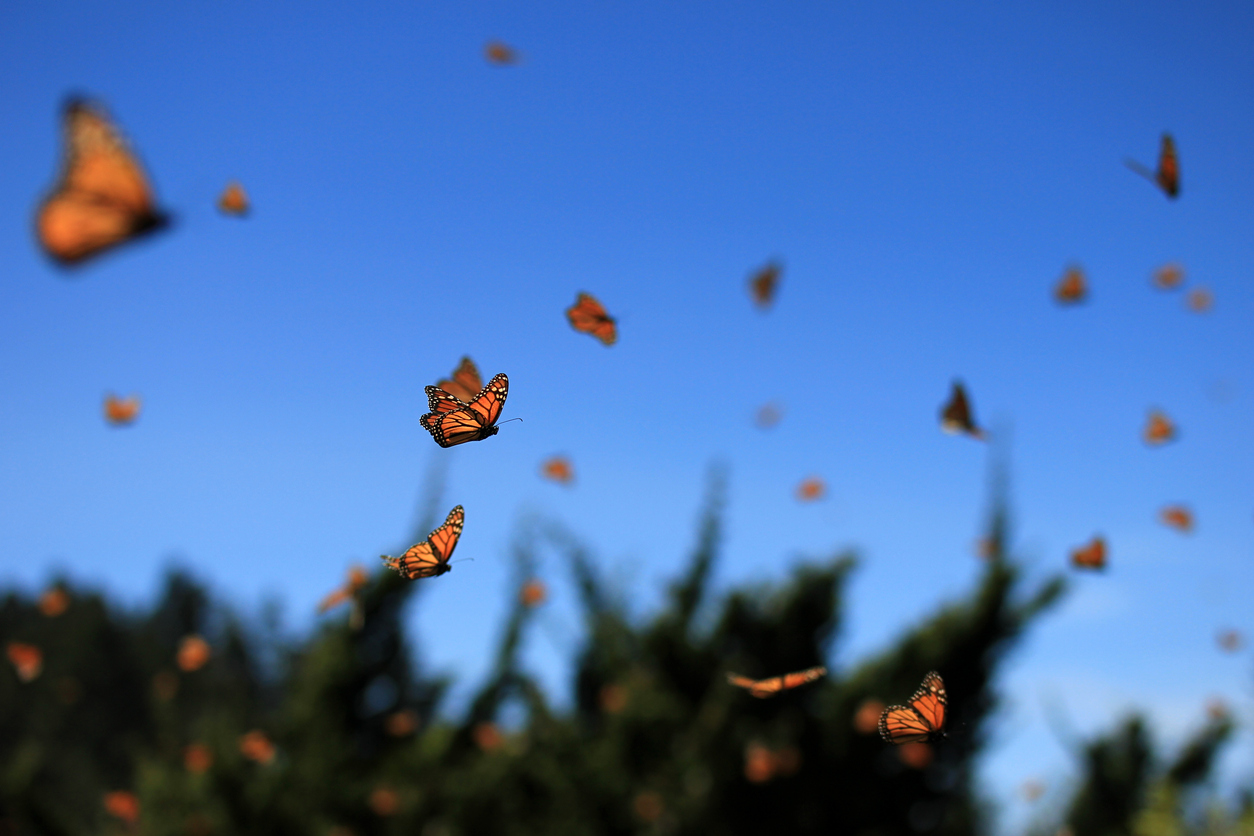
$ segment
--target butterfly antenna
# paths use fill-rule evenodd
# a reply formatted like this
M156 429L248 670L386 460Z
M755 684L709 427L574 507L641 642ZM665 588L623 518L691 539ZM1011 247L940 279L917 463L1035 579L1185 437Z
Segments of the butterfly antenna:
M497 427L501 424L506 423L513 421L518 421L522 422L524 420L519 417L515 417L498 423Z

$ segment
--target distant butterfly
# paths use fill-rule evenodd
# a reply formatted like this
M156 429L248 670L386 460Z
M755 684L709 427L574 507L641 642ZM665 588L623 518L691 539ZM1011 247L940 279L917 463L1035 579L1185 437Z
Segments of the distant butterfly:
M808 477L799 484L796 490L796 496L801 501L812 501L820 498L826 493L826 486L824 482L817 477Z
M1217 641L1221 649L1227 652L1236 652L1244 645L1244 638L1241 633L1236 630L1228 629L1218 634Z
M1146 444L1152 446L1158 446L1175 439L1177 432L1176 426L1166 414L1158 410L1151 410L1148 417L1147 422L1143 430L1143 439Z
M522 587L520 591L520 600L523 606L530 608L536 607L545 601L547 597L547 588L543 582L535 578L531 578Z
M123 822L129 827L134 826L140 815L140 802L136 795L128 791L119 790L106 793L103 799L103 805L107 813Z
M1178 505L1164 507L1159 514L1159 519L1165 524L1186 533L1191 532L1194 522L1193 514L1186 507Z
M246 215L250 209L250 202L241 184L233 180L226 187L218 199L217 206L219 210L225 214L240 216Z
M1125 160L1125 164L1134 171L1156 184L1169 198L1174 199L1179 195L1179 164L1173 139L1169 133L1164 132L1161 139L1160 152L1157 170L1152 171L1132 159Z
M570 484L574 480L573 467L569 459L562 456L554 456L544 462L541 469L542 476L562 484Z
M826 675L827 669L821 666L760 680L754 680L737 674L727 673L727 679L730 684L748 690L750 695L757 698L765 698L773 696L779 693L814 681Z
M1087 296L1087 282L1083 270L1077 266L1070 266L1054 289L1054 298L1061 304L1072 304L1084 301Z
M141 408L141 398L137 395L133 394L126 398L119 398L109 393L105 398L103 408L105 419L112 425L119 426L131 424L137 419Z
M50 256L65 265L75 264L111 247L161 228L169 219L155 207L151 188L141 166L112 122L100 106L75 98L66 105L63 118L65 157L59 182L37 211L36 230L39 242Z
M1071 551L1071 563L1075 568L1099 570L1106 568L1106 542L1102 536L1097 535L1087 544Z
M577 331L589 334L601 341L606 346L612 345L617 340L616 320L610 317L600 302L590 295L580 292L575 304L565 311L571 325Z
M501 41L489 41L484 48L484 54L487 61L492 64L499 66L504 66L518 64L519 56L516 50Z
M774 299L782 267L777 263L772 261L754 273L749 282L750 293L756 306L762 309L769 308Z
M386 566L395 570L405 578L412 580L442 575L451 570L448 562L456 546L462 532L464 521L464 506L458 505L451 510L443 524L430 533L427 539L411 547L400 557L381 556Z
M1185 268L1178 263L1172 262L1163 265L1155 269L1152 275L1152 284L1159 289L1166 290L1178 287L1183 283L1185 276Z
M350 600L354 602L354 608L349 620L353 622L358 620L360 608L357 601L360 591L367 583L368 577L365 569L357 564L350 568L345 584L329 593L321 600L317 607L317 612L321 614Z
M56 617L64 613L70 603L70 597L67 591L61 585L56 585L45 591L39 598L38 607L41 613L47 617Z
M766 429L774 426L782 420L782 408L774 402L770 402L760 407L755 416L755 424L760 428Z
M444 390L434 386L426 387L431 412L420 417L420 423L441 447L449 447L472 441L482 440L497 433L499 429L496 425L508 393L508 377L502 372L494 377L472 401L464 402Z
M43 665L43 651L37 646L21 642L11 641L6 645L6 654L20 681L28 684L40 675Z
M953 381L950 400L941 409L941 425L943 430L952 433L965 433L974 438L982 440L986 438L985 432L975 424L965 390L961 382Z
M463 356L458 366L452 374L451 379L442 379L435 385L460 400L466 402L473 400L477 393L481 391L484 385L478 369L469 356Z
M878 726L881 736L888 742L898 744L931 742L944 736L943 728L946 720L947 697L944 684L939 674L933 671L925 675L921 685L909 699L907 705L893 705L886 708L880 717Z
M1193 312L1200 313L1204 313L1210 310L1213 306L1213 295L1208 289L1201 287L1197 287L1190 291L1186 299L1186 303Z

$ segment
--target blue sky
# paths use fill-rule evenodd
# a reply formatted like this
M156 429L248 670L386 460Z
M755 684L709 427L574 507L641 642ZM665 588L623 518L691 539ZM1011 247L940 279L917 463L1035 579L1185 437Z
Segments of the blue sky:
M729 521L719 585L780 581L798 560L854 548L861 556L836 667L878 650L939 603L968 591L981 569L971 550L985 514L988 446L938 431L937 410L958 376L1011 463L1017 547L1037 579L1064 568L1068 550L1102 531L1112 547L1109 573L1083 577L1013 659L988 785L1012 824L1029 815L1012 792L1027 777L1061 786L1072 764L1045 721L1059 703L1082 733L1108 727L1122 709L1142 707L1175 736L1200 723L1206 698L1220 695L1251 720L1251 656L1216 651L1214 633L1227 626L1254 634L1247 601L1254 584L1254 289L1254 51L1254 9L1223 3L969 3L952 9L914 4L593 2L430 4L226 3L28 4L7 11L1 33L1 170L0 382L3 386L0 582L36 591L58 570L137 604L151 594L173 560L246 609L277 598L297 631L350 564L407 546L422 478L437 456L448 462L446 503L468 509L456 571L432 583L412 612L424 663L457 676L464 695L486 668L512 578L508 546L520 519L556 517L590 545L639 611L648 611L691 548L706 469L716 460L729 466ZM102 100L141 154L174 228L65 274L34 247L30 216L58 167L60 102L76 91ZM418 425L428 385L469 353L485 374L510 374L509 423L487 441L442 451ZM555 561L548 562L557 597L527 657L558 694L565 683L559 661L577 623ZM619 317L620 342L609 349L568 329L562 312L582 289ZM1125 156L1153 165L1164 129L1178 141L1183 189L1174 203L1123 166ZM1149 284L1151 270L1173 260L1216 297L1207 315ZM776 306L763 314L750 304L745 280L771 257L785 264ZM99 415L104 392L141 393L145 412L133 428L108 429ZM1089 273L1090 302L1064 311L1049 290L1073 260ZM1151 451L1138 438L1149 408L1164 408L1182 428L1179 442ZM219 217L212 203L230 178L245 184L255 208L245 221ZM572 457L578 481L569 489L540 481L539 464L554 452ZM1167 502L1190 503L1199 527L1186 537L1155 521ZM499 38L523 53L519 66L489 67L481 48ZM784 421L767 432L752 426L753 411L768 399L784 404ZM804 506L791 493L811 473L829 482L827 498ZM1254 762L1232 757L1229 776L1249 781Z

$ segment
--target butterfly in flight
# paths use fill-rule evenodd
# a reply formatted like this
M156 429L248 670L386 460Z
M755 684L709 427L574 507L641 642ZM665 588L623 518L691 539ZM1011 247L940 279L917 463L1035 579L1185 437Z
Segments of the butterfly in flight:
M563 456L553 456L544 462L541 469L541 475L546 478L562 484L570 484L574 481L573 467L569 459Z
M1174 141L1169 133L1164 132L1161 139L1160 152L1157 171L1151 171L1146 167L1131 159L1125 160L1125 164L1135 172L1145 177L1155 184L1172 200L1179 195L1179 166Z
M749 279L749 290L755 305L761 309L768 309L773 302L782 269L778 263L772 261L755 272Z
M1187 533L1191 532L1194 524L1193 515L1189 509L1181 505L1172 505L1163 508L1159 513L1159 518L1161 522L1182 532Z
M826 486L823 480L817 477L807 477L798 486L796 490L796 496L801 501L813 501L822 497L826 491Z
M1162 265L1155 269L1151 277L1152 283L1156 288L1163 290L1173 289L1180 286L1185 278L1185 269L1181 264L1173 262Z
M1143 430L1143 439L1146 444L1152 446L1158 446L1175 439L1177 432L1176 426L1166 414L1158 410L1151 410L1148 417L1147 422Z
M1074 567L1084 569L1103 570L1106 565L1106 542L1102 536L1097 535L1087 544L1072 551L1071 556L1071 562Z
M750 695L757 698L765 698L774 696L781 692L812 682L826 675L827 669L821 665L805 670L781 675L760 680L756 680L736 674L728 673L726 678L730 684L742 688L747 689Z
M450 511L444 523L429 534L427 539L410 547L404 554L398 557L381 556L388 568L394 569L405 578L412 580L441 575L452 570L448 562L459 540L464 524L464 506L458 505Z
M519 54L515 49L500 41L489 41L484 48L484 56L489 63L498 66L507 66L517 64L519 60Z
M473 361L467 356L463 356L458 366L452 374L451 379L442 379L435 386L465 402L473 400L477 393L481 391L484 385L480 373Z
M1073 265L1068 268L1054 289L1054 299L1061 304L1074 304L1085 300L1087 296L1087 282L1083 270L1078 266Z
M887 707L880 716L878 727L881 735L886 741L896 744L931 742L944 736L943 728L946 720L947 695L941 676L933 670L925 675L921 685L909 699L907 705L892 705Z
M757 427L765 429L773 427L781 421L783 416L782 407L774 402L768 402L759 408L755 415L754 422Z
M580 292L575 304L566 310L566 314L571 325L577 331L589 334L601 341L606 346L612 345L617 340L616 320L610 316L600 302L590 295Z
M141 398L137 395L133 394L126 398L121 398L109 393L104 399L103 410L106 421L112 425L117 426L129 425L137 419L141 408Z
M39 676L43 666L43 653L39 646L10 640L6 647L6 654L18 677L24 684L32 681Z
M78 263L109 248L161 228L168 223L168 218L155 207L151 188L140 164L115 126L100 106L75 98L66 105L63 117L65 157L59 182L37 210L36 231L39 242L50 256L66 266Z
M250 209L250 201L241 184L236 181L231 181L226 187L218 199L217 206L222 213L241 217L246 215Z
M941 425L943 430L950 433L965 433L974 438L982 440L986 438L985 432L980 428L976 426L965 390L961 382L954 381L952 385L952 392L949 400L941 409Z
M471 401L465 402L437 386L426 386L430 412L420 417L420 424L430 432L436 443L445 448L472 441L482 440L497 433L499 429L496 425L508 393L508 379L505 373L497 374Z
M1201 287L1197 287L1190 291L1186 299L1186 303L1193 312L1200 313L1204 313L1210 310L1213 306L1213 295L1207 288Z

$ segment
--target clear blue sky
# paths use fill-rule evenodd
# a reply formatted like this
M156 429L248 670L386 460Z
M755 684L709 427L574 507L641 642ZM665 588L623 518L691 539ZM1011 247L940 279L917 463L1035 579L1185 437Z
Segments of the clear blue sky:
M987 784L1012 825L1029 814L1013 791L1027 777L1060 786L1072 764L1044 720L1056 704L1087 734L1136 705L1179 739L1215 694L1251 720L1251 654L1221 655L1213 637L1224 626L1254 634L1249 601L1254 579L1254 8L1228 3L1059 3L599 2L503 3L145 3L29 3L6 9L0 32L1 101L0 326L2 583L36 591L58 570L135 603L148 599L173 559L246 610L277 597L293 631L309 628L315 603L356 562L407 546L422 476L437 456L450 464L445 505L468 509L456 571L433 582L412 611L424 663L457 676L464 695L485 670L512 579L508 545L519 519L537 513L560 519L594 548L635 606L648 612L691 548L706 467L717 459L730 467L729 524L719 585L781 580L798 559L852 547L862 555L836 668L877 650L941 601L967 592L981 568L971 552L985 513L987 446L939 432L936 413L954 376L966 381L978 419L1008 446L1019 549L1038 579L1065 567L1067 551L1100 530L1111 544L1111 571L1082 578L1014 658ZM33 245L31 213L58 170L60 102L72 91L101 99L138 149L176 226L65 275ZM523 417L484 442L442 451L419 426L424 386L449 373L463 353L512 381L505 417ZM544 565L558 596L527 657L559 694L576 620L555 560ZM620 318L620 343L609 349L568 329L562 312L585 289ZM1126 156L1153 165L1162 130L1177 138L1183 191L1174 203L1122 165ZM1172 259L1215 294L1214 311L1200 316L1149 283L1151 269ZM774 309L752 308L745 279L770 257L786 265ZM99 403L107 391L142 393L145 412L131 429L106 428ZM1064 311L1049 290L1072 260L1089 272L1091 301ZM1147 409L1157 405L1179 422L1180 441L1151 451L1138 438ZM212 204L226 181L240 179L256 207L244 222L220 217ZM578 482L568 490L538 479L540 461L558 451L573 458ZM1162 527L1155 514L1167 502L1189 502L1199 521L1191 537ZM489 67L481 47L495 37L522 51L521 65ZM784 422L768 432L752 426L754 409L771 398L785 404ZM828 498L802 506L791 492L810 473L828 480ZM1254 761L1231 758L1230 776L1249 779Z

